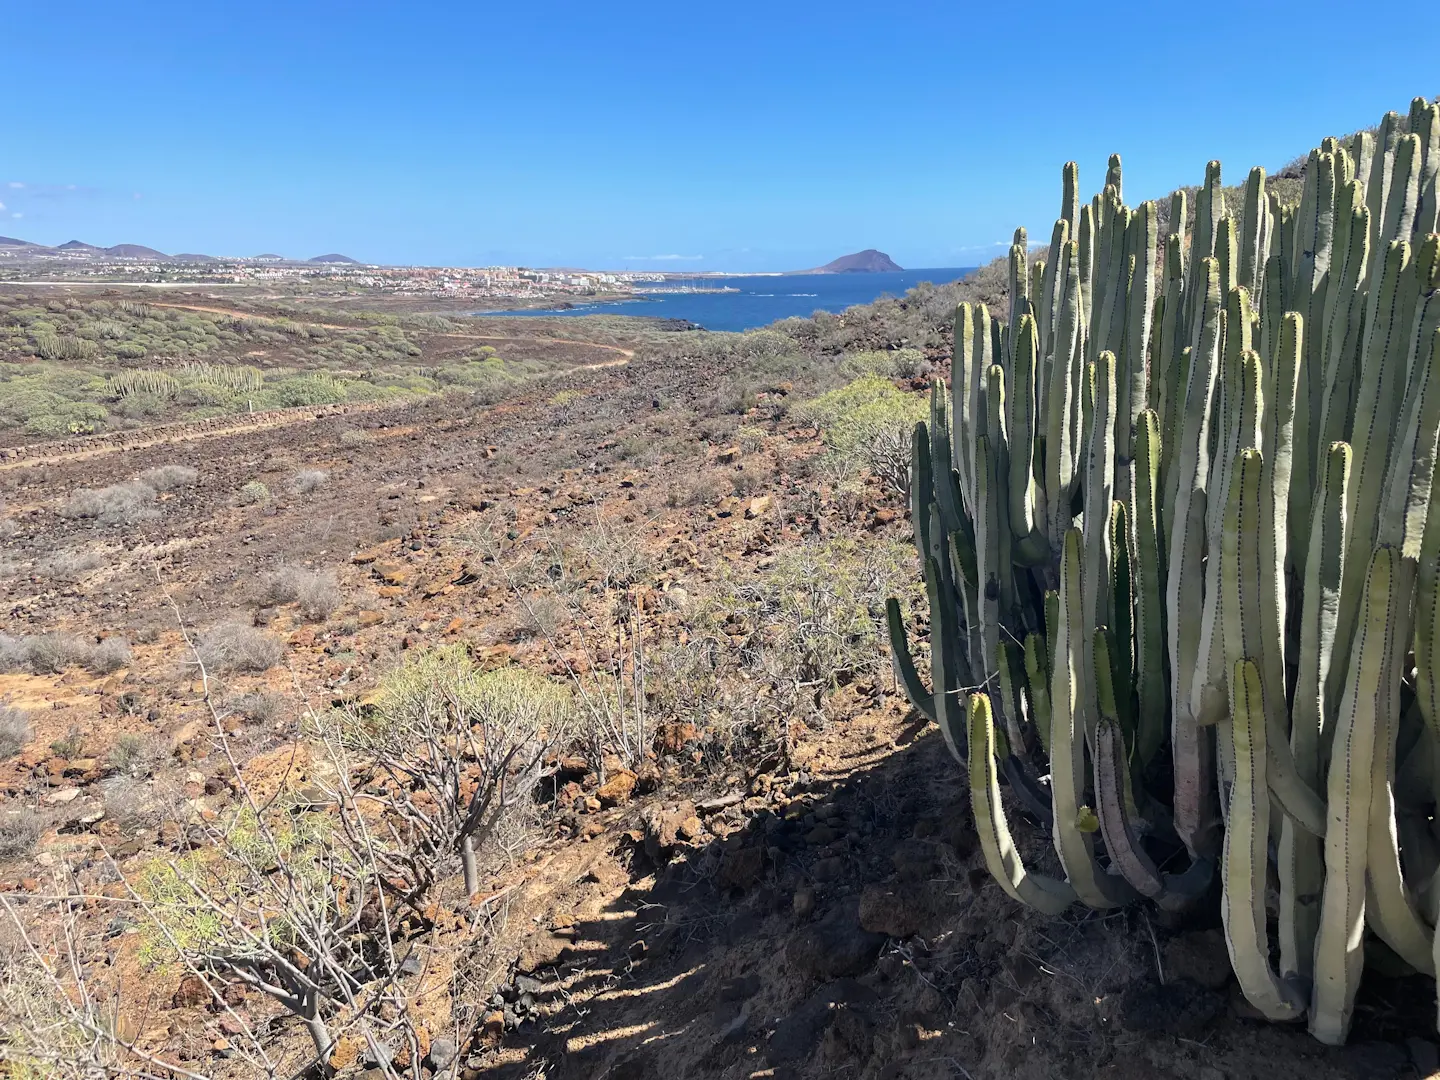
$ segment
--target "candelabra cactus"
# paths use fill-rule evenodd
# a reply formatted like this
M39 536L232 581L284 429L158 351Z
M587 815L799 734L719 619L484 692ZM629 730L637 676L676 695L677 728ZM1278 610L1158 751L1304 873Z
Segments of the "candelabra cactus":
M930 421L915 429L911 510L929 601L930 685L916 667L898 603L886 612L898 680L967 770L986 865L1009 895L1049 915L1077 902L1108 909L1140 898L1181 909L1218 890L1231 962L1246 998L1273 1020L1307 1016L1312 1034L1329 1043L1346 1039L1369 931L1410 968L1434 975L1440 951L1440 858L1435 757L1440 728L1440 484L1431 483L1440 442L1440 106L1418 99L1405 120L1391 113L1378 130L1310 153L1299 205L1283 206L1253 169L1235 206L1227 208L1219 163L1208 164L1191 224L1182 192L1171 198L1168 235L1161 238L1156 204L1124 205L1119 156L1111 157L1102 193L1082 203L1075 164L1065 166L1061 214L1044 255L1030 262L1022 230L1011 250L1007 321L966 303L956 311L950 393L932 392ZM1065 880L1029 871L1011 831L1001 785L1052 837ZM1266 880L1279 880L1278 941L1267 928Z

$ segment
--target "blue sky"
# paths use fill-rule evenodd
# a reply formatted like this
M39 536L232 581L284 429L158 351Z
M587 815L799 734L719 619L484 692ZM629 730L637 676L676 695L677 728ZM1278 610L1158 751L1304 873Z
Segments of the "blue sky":
M790 2L467 3L229 2L9 3L5 17L7 106L0 155L0 233L41 242L146 243L168 252L309 256L334 251L377 262L748 270L800 269L867 246L881 248L906 267L974 265L999 253L1017 223L1045 235L1058 211L1061 164L1077 158L1087 194L1100 181L1108 152L1122 152L1130 202L1200 180L1206 160L1218 156L1233 183L1254 163L1274 168L1330 135L1368 125L1417 94L1440 95L1440 5L1377 0L1365 10L1324 0L1219 9L1149 5Z

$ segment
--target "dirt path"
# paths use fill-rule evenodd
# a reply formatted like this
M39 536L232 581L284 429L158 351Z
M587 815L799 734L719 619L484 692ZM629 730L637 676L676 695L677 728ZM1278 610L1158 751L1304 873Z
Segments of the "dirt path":
M610 366L626 362L634 356L634 350L615 345L576 339L567 339L535 335L492 335L458 332L435 332L434 336L458 339L488 341L535 341L552 344L585 346L622 354L623 360L579 366L585 369ZM202 305L152 302L150 306L215 313L243 319L268 319L269 317L236 309ZM330 329L351 330L357 327L305 320L312 325Z

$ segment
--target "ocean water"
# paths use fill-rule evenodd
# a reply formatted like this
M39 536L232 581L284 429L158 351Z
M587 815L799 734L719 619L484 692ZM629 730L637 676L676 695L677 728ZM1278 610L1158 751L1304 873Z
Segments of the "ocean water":
M934 268L885 273L856 273L739 277L700 280L694 283L705 287L720 284L739 290L725 293L659 293L646 298L613 303L577 304L574 308L473 313L482 316L574 316L598 314L632 315L686 320L710 330L739 331L763 326L783 318L810 315L818 310L837 312L854 305L869 303L886 294L899 296L919 282L945 283L965 276L972 268Z

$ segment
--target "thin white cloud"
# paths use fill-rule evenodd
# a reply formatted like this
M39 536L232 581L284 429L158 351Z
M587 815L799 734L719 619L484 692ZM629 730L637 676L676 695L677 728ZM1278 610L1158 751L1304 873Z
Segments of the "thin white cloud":
M23 182L12 181L8 183L8 187L12 189L20 189L26 186Z
M11 215L12 219L20 219L24 217L23 213L19 212L13 212Z
M697 261L706 258L702 255L662 254L650 256L625 256L626 261Z

